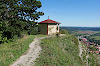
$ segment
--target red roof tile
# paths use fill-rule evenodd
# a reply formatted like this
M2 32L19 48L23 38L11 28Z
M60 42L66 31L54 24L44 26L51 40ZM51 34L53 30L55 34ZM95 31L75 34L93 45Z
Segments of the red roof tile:
M39 22L39 24L44 23L52 23L61 24L58 22L54 21L50 19L46 19L48 20L45 20L41 22Z
M96 53L100 53L100 51L96 51Z

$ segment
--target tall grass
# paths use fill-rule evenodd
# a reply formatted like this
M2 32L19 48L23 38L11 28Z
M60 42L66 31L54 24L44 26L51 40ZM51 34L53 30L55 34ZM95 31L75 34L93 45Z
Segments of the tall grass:
M100 64L97 62L99 62L98 57L98 55L94 53L89 53L89 51L86 45L87 44L82 43L82 47L84 48L82 54L83 62L86 63L88 62L88 66L100 66ZM88 57L89 58L86 57L87 55Z
M39 58L36 60L36 62L35 66L85 66L85 64L83 63L78 55L79 53L78 47L78 43L77 39L73 36L72 35L68 35L64 37L60 37L56 38L58 37L52 38L50 38L42 40L41 47L42 47L42 51Z
M25 52L27 52L25 51L29 48L29 44L33 41L33 39L36 37L32 35L28 36L23 37L25 38L15 40L14 42L11 42L3 44L0 45L0 66L8 66L12 63L18 58Z

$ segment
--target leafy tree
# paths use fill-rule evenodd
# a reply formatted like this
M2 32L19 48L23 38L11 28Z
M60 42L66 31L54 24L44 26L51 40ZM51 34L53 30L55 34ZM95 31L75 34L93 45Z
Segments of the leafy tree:
M19 38L24 31L28 31L32 32L31 30L35 27L32 27L36 25L35 19L36 20L37 20L41 17L40 16L44 15L44 13L37 10L39 8L42 6L41 2L37 0L0 0L0 41L2 40L1 37L5 37L3 38L7 37L7 39L9 39L13 38L16 34ZM33 32L35 32L34 30ZM30 21L31 20L33 21Z
M36 10L42 6L42 5L40 1L34 0L0 0L0 16L1 20L8 20L6 19L11 20L15 20L15 18L17 18L22 17L20 18L25 19L25 17L31 18L32 20L36 20L41 17L38 16L41 16L45 13L41 12L39 12Z

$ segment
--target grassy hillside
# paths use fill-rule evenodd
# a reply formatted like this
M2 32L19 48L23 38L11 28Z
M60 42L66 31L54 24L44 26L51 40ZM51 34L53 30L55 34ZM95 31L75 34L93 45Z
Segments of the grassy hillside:
M78 55L79 54L78 45L78 41L75 37L71 35L68 35L64 37L60 37L56 38L58 37L52 38L44 39L41 44L42 49L43 49L39 58L37 59L36 64L35 66L86 66L85 63L83 63Z
M0 45L0 66L9 66L9 64L10 64L16 60L18 58L29 48L29 44L32 42L35 37L36 36L31 35L29 36L25 36L24 38L15 40L14 42L11 42L3 44Z

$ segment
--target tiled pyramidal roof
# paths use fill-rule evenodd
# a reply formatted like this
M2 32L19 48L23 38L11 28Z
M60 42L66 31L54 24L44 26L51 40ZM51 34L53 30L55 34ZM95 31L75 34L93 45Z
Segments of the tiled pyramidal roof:
M39 22L39 24L44 23L52 23L61 24L58 22L54 21L50 19L46 19L48 20L45 20L41 22Z

